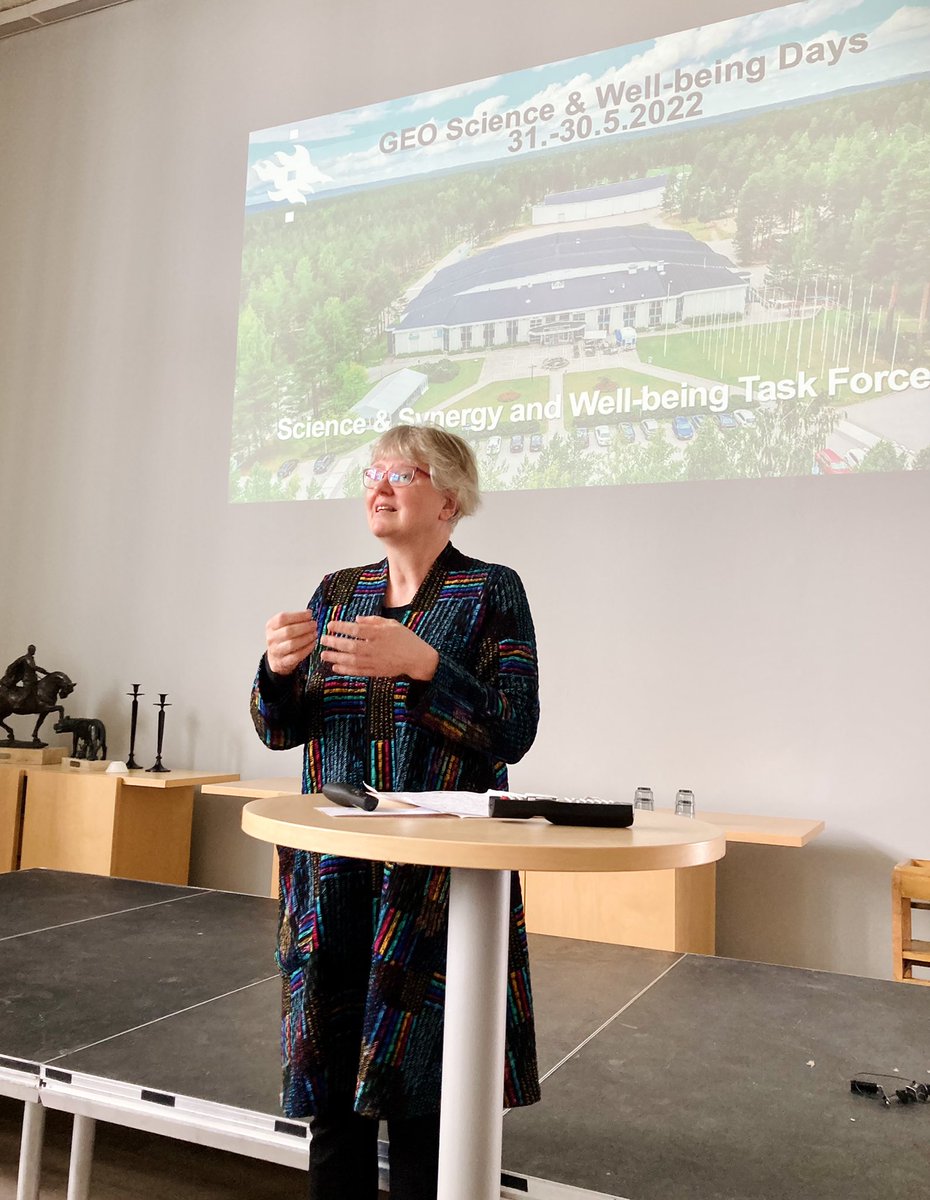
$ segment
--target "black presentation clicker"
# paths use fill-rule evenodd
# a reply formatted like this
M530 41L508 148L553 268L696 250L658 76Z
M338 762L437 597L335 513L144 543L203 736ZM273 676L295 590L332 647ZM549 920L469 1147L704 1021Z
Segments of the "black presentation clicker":
M611 828L629 827L633 821L633 806L628 803L614 802L592 797L580 799L560 799L554 796L541 796L535 795L515 796L503 794L491 796L489 816L500 818L516 818L525 819L540 816L554 824Z

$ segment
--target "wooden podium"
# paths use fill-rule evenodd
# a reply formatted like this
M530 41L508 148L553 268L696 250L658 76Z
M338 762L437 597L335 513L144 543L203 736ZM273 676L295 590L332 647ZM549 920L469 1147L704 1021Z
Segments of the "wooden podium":
M716 890L716 862L710 861L685 867L597 872L535 869L521 872L528 932L672 951L714 954L715 948ZM698 811L697 821L714 825L728 842L801 848L823 831L824 822L819 820ZM205 792L254 799L292 796L300 792L300 779L287 777L246 780L230 785L206 785ZM271 895L278 895L277 862L272 866Z
M724 833L714 826L665 813L639 812L632 827L623 829L554 826L545 822L435 817L341 815L335 818L319 810L329 804L322 796L280 795L251 801L243 810L242 827L247 834L273 844L358 858L451 867L443 1052L438 1195L441 1200L498 1200L501 1193L501 1148L507 955L509 932L510 872L635 872L672 869L695 870L721 857L725 851Z

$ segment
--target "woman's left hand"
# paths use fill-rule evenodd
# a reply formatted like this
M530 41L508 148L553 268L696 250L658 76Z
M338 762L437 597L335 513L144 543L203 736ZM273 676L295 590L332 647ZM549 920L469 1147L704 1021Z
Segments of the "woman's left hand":
M407 676L414 680L430 681L435 673L439 660L437 651L407 627L392 619L378 616L364 616L355 621L330 621L319 640L322 646L321 659L331 664L335 674L371 677L388 677Z

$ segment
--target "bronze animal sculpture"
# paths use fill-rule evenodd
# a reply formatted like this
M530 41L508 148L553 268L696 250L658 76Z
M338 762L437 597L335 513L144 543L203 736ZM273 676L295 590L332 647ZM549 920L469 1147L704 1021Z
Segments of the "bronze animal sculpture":
M40 748L48 744L39 741L38 732L49 712L57 712L59 719L64 719L64 710L58 700L72 693L76 685L65 673L57 671L47 672L41 680L23 685L8 682L9 670L0 681L0 725L7 733L6 743ZM24 714L38 714L30 742L17 742L14 731L6 722L6 717Z
M72 758L92 761L106 758L106 732L103 722L95 718L79 718L64 716L54 725L55 733L71 733L73 738Z

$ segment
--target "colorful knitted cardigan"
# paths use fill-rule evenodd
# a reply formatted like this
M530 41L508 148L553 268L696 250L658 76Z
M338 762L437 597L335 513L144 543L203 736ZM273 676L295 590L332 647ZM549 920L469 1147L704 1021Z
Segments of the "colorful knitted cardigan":
M437 1111L439 1106L449 873L445 868L371 862L281 848L280 852L281 908L277 958L283 981L282 1047L284 1063L283 1109L290 1116L321 1115L350 1108L372 1117L414 1117ZM285 681L270 676L262 659L252 692L252 716L259 735L272 750L304 746L303 792L318 792L325 781L368 782L382 790L486 789L507 787L506 763L518 761L532 745L538 721L538 687L534 630L522 583L512 569L464 557L450 543L439 556L403 616L403 622L440 653L435 679L339 677L319 660L319 647ZM539 1089L526 936L519 882L513 875L509 956L504 1104L511 1108L538 1101ZM321 631L331 621L381 613L387 581L387 561L327 575L308 604Z

